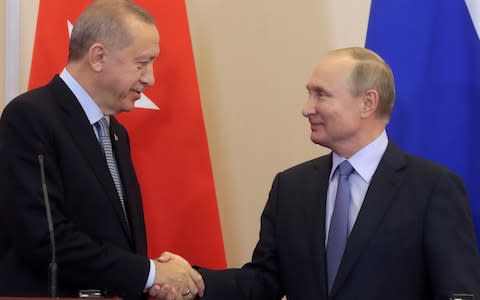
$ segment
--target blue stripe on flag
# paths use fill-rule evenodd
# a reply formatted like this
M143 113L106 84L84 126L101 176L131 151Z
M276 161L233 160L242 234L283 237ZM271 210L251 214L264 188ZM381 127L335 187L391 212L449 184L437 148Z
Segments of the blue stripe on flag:
M444 165L456 172L465 180L469 194L479 245L480 245L480 127L475 121L480 119L480 41L464 0L400 0L396 1L384 0L372 0L366 46L381 55L391 67L396 78L397 97L393 115L387 130L392 140L407 151Z

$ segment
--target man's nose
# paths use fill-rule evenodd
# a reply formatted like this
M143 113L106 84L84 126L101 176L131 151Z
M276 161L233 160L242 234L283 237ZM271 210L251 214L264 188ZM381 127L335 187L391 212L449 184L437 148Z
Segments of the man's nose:
M305 103L302 110L302 115L305 117L307 117L315 113L315 107L314 102L312 98L313 97L309 95L306 102Z

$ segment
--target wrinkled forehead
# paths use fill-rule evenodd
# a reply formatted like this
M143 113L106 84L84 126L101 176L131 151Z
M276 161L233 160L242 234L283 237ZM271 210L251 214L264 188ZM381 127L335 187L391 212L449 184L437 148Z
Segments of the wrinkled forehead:
M356 63L356 60L349 56L344 54L332 54L325 57L315 68L315 72L335 74L350 74L352 70Z
M314 69L311 77L307 85L308 86L331 83L330 84L335 82L338 83L342 82L345 83L349 83L352 70L355 65L355 60L347 56L331 55L323 59Z

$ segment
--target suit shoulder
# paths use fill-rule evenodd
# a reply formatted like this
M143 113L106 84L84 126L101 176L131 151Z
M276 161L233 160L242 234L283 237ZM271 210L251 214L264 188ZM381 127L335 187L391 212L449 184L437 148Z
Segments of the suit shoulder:
M297 175L302 174L309 173L316 169L322 170L323 169L330 171L331 167L331 154L327 154L298 164L284 170L279 173L282 175Z
M459 176L456 174L445 166L440 164L418 156L409 154L406 154L407 164L417 173L425 175L434 175L447 174Z
M406 154L407 170L407 175L410 179L423 184L423 185L428 186L432 185L435 186L448 184L456 187L462 190L466 189L465 188L465 184L462 178L456 173L445 166L440 164L415 155Z
M52 99L52 91L47 85L27 91L21 94L12 99L6 106L4 110L4 114L7 114L11 112L19 113L19 112L27 110L28 111L41 111L45 109L45 106L48 106L48 102Z
M451 175L458 176L446 167L440 164L418 156L413 154L408 153L402 150L394 144L390 142L386 150L380 163L379 168L387 169L392 168L398 171L407 172L408 176L417 180L419 180L418 178L426 179L437 178L440 176Z

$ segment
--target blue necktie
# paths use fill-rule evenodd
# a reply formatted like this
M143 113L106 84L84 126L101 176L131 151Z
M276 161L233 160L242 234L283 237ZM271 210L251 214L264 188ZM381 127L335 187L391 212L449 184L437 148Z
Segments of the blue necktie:
M109 125L108 121L105 117L94 123L97 130L99 137L100 144L104 152L106 159L106 161L120 200L124 216L126 223L129 228L129 224L125 204L124 196L122 184L118 170L116 160L113 152L112 147L111 141L109 133Z
M355 171L347 160L344 160L337 168L336 172L339 172L338 186L335 201L334 209L330 224L327 245L327 264L328 286L330 292L335 278L344 252L348 237L348 222L349 210L351 199L349 179L349 176Z

